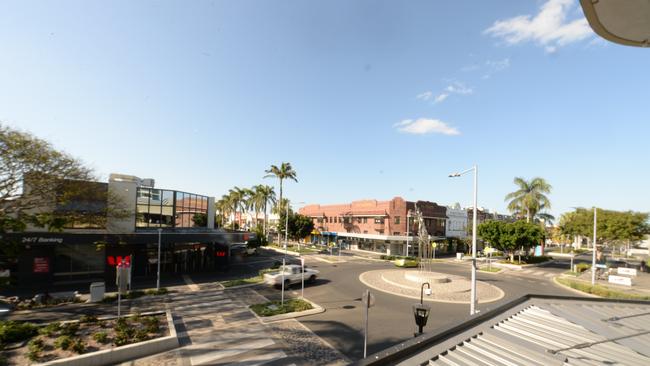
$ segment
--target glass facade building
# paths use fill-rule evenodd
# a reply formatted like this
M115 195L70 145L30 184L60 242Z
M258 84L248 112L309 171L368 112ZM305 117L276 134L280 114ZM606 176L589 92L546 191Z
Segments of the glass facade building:
M141 228L190 228L205 227L206 223L204 219L199 220L198 217L206 217L208 210L208 197L179 191L159 189L143 187L137 187L136 194L136 229Z

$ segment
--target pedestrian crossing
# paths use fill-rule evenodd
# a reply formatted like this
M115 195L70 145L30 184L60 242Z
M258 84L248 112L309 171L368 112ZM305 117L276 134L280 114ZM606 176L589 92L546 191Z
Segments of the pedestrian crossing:
M179 327L179 338L186 338L181 343L188 344L181 350L181 354L192 366L205 365L224 365L237 364L250 366L257 365L269 365L288 356L263 325L259 323L243 302L231 297L225 291L217 289L210 289L206 291L189 292L176 295L169 306L178 317Z
M188 289L184 292L171 293L165 305L172 312L181 348L161 354L123 364L128 366L161 365L187 366L220 365L274 366L287 364L287 356L282 345L265 325L261 324L241 299L217 286L205 285L198 286L191 283ZM246 294L244 289L239 295Z
M541 278L551 278L558 275L558 273L539 270L539 268L528 268L530 269L515 270L511 270L507 272L508 274L523 275L531 276Z

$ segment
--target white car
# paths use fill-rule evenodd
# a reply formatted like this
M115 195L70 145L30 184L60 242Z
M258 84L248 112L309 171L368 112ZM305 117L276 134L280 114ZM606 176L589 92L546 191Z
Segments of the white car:
M305 282L314 283L316 280L319 271L305 267L304 270L304 278L300 265L286 265L281 267L276 271L264 274L264 282L269 285L277 286L281 286L283 279L285 287L288 287L292 284L301 283L303 277Z

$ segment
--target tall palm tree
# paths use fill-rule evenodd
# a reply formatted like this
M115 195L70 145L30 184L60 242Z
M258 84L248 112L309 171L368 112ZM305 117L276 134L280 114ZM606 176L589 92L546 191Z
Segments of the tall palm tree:
M222 219L221 220L222 226L226 227L225 226L227 220L227 216L231 213L232 209L232 206L230 201L230 197L227 195L223 195L219 200L215 202L216 210L220 215Z
M241 226L241 217L246 206L246 201L247 189L243 189L236 186L229 190L228 197L231 206L234 212L234 219L237 223L240 228ZM240 214L238 219L237 216L238 212Z
M537 177L527 182L524 178L518 177L514 178L515 184L519 189L506 195L505 201L509 201L508 205L508 209L518 217L525 217L528 222L540 218L548 219L553 217L543 211L552 207L550 201L546 195L551 192L552 186L542 178Z
M282 199L283 197L283 181L286 179L290 179L296 182L298 182L296 177L297 175L296 171L292 168L291 163L283 162L279 167L275 165L271 165L270 169L264 171L267 173L263 178L275 177L279 179L279 199L278 201L280 204L284 202Z
M267 233L267 224L268 218L267 214L268 210L267 210L269 202L273 204L276 202L276 198L274 188L270 186L261 184L253 187L253 193L252 198L253 204L256 214L256 218L259 211L262 210L264 211L264 226L263 231L266 236Z

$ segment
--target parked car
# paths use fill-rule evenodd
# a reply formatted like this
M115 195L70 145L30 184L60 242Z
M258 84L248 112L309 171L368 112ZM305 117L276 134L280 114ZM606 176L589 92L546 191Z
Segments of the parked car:
M269 285L280 287L284 278L284 286L288 288L291 284L300 283L303 278L302 267L299 265L286 265L275 271L264 274L264 282ZM305 267L304 270L304 279L306 282L313 283L315 282L319 271Z
M401 258L403 259L398 259L394 261L395 266L400 267L408 268L412 268L417 267L419 263L417 259L409 258Z

